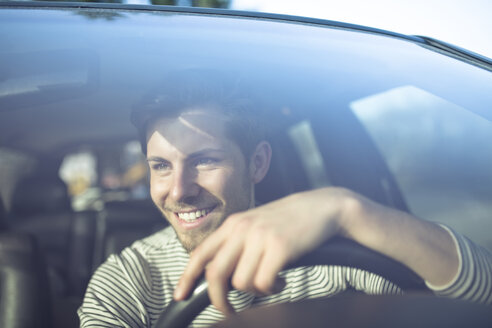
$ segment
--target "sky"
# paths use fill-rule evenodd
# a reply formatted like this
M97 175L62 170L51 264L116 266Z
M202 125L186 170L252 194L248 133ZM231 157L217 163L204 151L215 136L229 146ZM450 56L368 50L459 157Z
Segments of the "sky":
M391 31L406 34L429 36L464 48L485 56L492 58L492 0L302 0L232 0L232 9L258 11L312 17L362 25Z

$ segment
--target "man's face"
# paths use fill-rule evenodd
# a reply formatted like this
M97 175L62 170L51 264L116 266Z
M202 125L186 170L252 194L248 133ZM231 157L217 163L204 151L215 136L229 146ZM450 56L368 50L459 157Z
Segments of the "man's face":
M151 196L154 202L175 230L182 244L188 251L192 250L221 225L230 214L247 209L253 205L253 185L251 181L247 162L236 143L226 137L225 122L218 112L193 109L184 112L177 118L163 118L156 121L148 133L147 158L150 168Z

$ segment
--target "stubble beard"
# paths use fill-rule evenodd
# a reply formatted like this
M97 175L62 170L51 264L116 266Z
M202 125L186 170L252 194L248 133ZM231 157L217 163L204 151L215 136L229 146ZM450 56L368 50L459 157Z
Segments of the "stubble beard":
M198 200L196 201L190 201L184 204L179 205L173 210L166 209L166 210L161 209L162 213L173 229L178 239L187 253L191 253L205 238L218 228L218 227L225 219L226 214L218 219L220 223L217 227L213 227L213 223L217 220L209 222L207 225L185 232L181 233L176 229L171 220L166 213L170 213L174 216L173 212L178 212L180 207L184 209L195 207L199 208L205 206L199 206L194 204L201 204L205 203ZM216 208L214 211L218 208L223 208L224 204L219 200L215 198L214 203Z
M189 253L190 253L204 241L211 234L222 225L222 224L231 214L249 209L253 204L252 199L254 196L252 190L253 187L248 183L248 178L244 177L241 182L241 187L239 191L236 191L236 195L230 198L229 204L228 204L214 196L210 195L214 198L214 201L207 200L207 203L200 200L190 201L186 204L182 204L183 208L187 208L195 206L195 204L214 203L224 211L221 217L210 222L208 227L204 227L205 229L195 230L191 231L187 234L182 235L176 230L172 224L171 225L184 249ZM169 222L172 222L166 216L164 211L162 209L161 211Z
M208 237L211 233L210 231L209 233L203 232L195 232L194 236L189 236L185 239L182 235L178 234L175 229L175 231L177 236L179 240L183 247L186 251L189 254Z

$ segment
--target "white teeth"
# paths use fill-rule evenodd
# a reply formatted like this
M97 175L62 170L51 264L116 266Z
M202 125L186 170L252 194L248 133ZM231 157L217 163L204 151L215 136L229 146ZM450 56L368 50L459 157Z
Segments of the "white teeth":
M198 210L194 212L177 213L178 217L183 220L189 222L191 222L199 218L208 214L208 210Z

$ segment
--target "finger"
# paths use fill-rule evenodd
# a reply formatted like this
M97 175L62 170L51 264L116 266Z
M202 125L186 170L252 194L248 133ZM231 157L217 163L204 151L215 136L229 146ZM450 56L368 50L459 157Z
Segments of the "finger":
M280 246L271 246L267 247L256 272L254 279L254 283L255 289L264 294L270 294L274 292L278 292L279 284L281 284L281 280L277 282L278 274L284 267L288 261L287 255L285 250Z
M255 233L247 239L243 247L243 251L237 265L232 278L232 284L235 289L245 291L256 292L254 285L254 280L255 274L260 262L261 262L264 251L264 239L262 234Z
M229 284L230 278L235 269L243 250L244 238L242 233L236 234L231 236L221 247L212 261L207 265L206 272L206 276L209 288L208 289L210 299L212 304L221 311L226 314L234 312L227 299L227 294L229 290Z
M219 229L206 239L194 250L186 267L174 292L174 300L179 301L184 300L190 293L196 280L201 276L208 262L212 260L217 251L225 240L227 235Z

